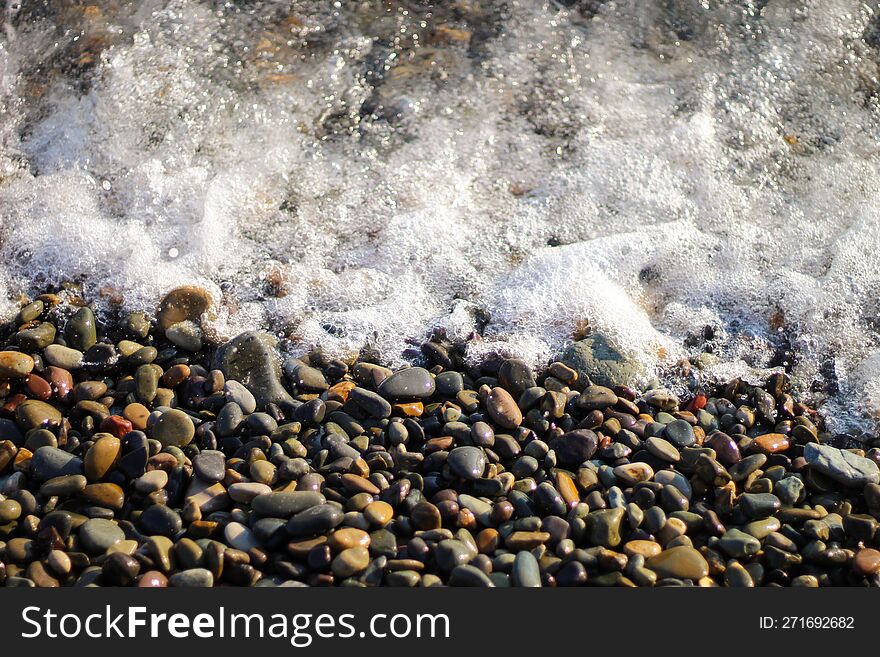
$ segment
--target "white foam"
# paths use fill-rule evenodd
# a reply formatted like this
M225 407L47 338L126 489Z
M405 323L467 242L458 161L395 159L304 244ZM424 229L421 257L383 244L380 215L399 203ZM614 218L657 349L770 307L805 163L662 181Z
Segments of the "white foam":
M806 5L703 3L690 0L604 3L597 15L551 3L512 2L504 14L491 2L435 8L429 17L414 6L394 7L385 14L321 3L220 5L172 2L93 2L43 17L40 3L27 3L10 21L15 37L0 43L0 284L11 295L78 278L92 295L108 284L122 291L130 308L150 308L165 289L187 281L208 285L222 302L216 328L222 336L260 324L292 338L295 351L317 344L334 354L349 355L368 345L391 364L400 363L405 349L439 327L462 340L482 325L476 316L486 312L485 339L470 346L473 359L495 350L546 362L586 319L641 364L646 379L703 350L705 326L718 361L709 373L755 377L766 371L783 336L797 354L793 381L803 391L833 383L831 395L815 397L840 428L851 425L861 411L880 412L880 257L877 50L862 39L875 16L842 0ZM265 288L267 274L284 280L287 295L277 298Z

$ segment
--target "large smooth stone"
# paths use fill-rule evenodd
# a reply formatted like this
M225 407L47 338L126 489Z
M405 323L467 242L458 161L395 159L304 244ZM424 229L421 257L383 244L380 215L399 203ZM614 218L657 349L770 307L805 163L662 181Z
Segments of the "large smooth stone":
M592 544L612 548L618 546L621 542L621 530L622 522L625 516L625 509L619 507L590 512L586 519L587 538Z
M253 548L259 548L260 544L258 540L251 530L244 525L238 522L229 522L224 529L224 538L229 546L241 551L246 552Z
M226 472L226 459L222 452L214 450L205 450L195 456L192 460L195 475L202 480L208 482L218 482L223 480Z
M186 446L192 441L195 431L194 423L187 414L177 409L172 409L163 413L156 421L152 428L152 436L164 446Z
M636 362L627 358L600 334L594 334L582 340L577 341L565 350L558 360L578 372L578 380L586 380L604 386L624 385L631 387L637 383L640 369Z
M532 369L525 361L513 358L505 360L501 365L499 369L498 376L499 385L510 393L513 397L518 399L526 389L533 387L537 385Z
M230 340L216 351L214 359L214 368L222 370L227 380L232 379L238 381L250 391L256 400L259 409L270 403L293 404L293 400L283 387L280 380L280 368L276 351L277 340L267 332L247 331Z
M499 387L494 387L488 395L486 402L487 411L495 423L506 429L514 429L522 423L523 415L516 402L509 392L503 388Z
M666 425L664 432L665 439L674 445L680 448L688 447L694 444L695 440L695 434L692 426L686 421L677 419Z
M324 535L342 523L344 516L343 512L335 506L328 504L320 504L306 509L293 516L286 525L286 530L291 537L302 538L318 535ZM262 499L258 496L257 500Z
M663 551L656 555L646 559L646 567L656 573L661 578L687 579L696 581L708 576L709 569L707 561L696 549L685 546L676 546Z
M125 540L125 535L122 529L115 523L109 520L97 518L93 518L88 520L81 525L78 531L79 540L85 550L93 554L102 554L113 545Z
M252 509L258 514L269 517L288 518L305 510L322 504L326 501L324 496L318 492L308 491L295 491L291 492L275 492L257 496L251 501Z
M447 463L454 474L463 479L471 481L477 480L482 474L485 469L487 462L486 456L481 448L469 446L464 446L453 449L449 454L447 458Z
M157 315L157 327L159 331L164 333L172 325L186 320L199 321L202 314L208 311L213 304L213 298L207 290L201 287L188 285L175 288L168 292L160 303Z
M378 393L387 399L416 398L428 398L435 392L435 382L433 377L426 369L419 367L411 367L397 372L386 378L378 388Z
M25 353L13 351L0 351L0 379L14 379L21 378L28 375L34 369L34 361L32 357Z
M65 339L68 346L79 351L84 352L97 342L96 327L96 319L92 310L87 307L80 307L68 321L65 330Z
M44 402L33 399L28 399L17 406L15 410L16 419L20 427L26 431L33 429L40 428L55 427L59 426L62 420L62 415L60 411L54 407Z
M43 351L44 360L51 365L56 366L69 371L79 370L83 364L83 354L81 351L57 344L50 344Z
M540 568L537 560L531 552L527 551L520 551L515 556L511 572L511 577L513 586L520 587L537 588L541 588L541 579Z
M845 450L838 449L831 446L813 443L809 443L804 446L804 458L812 469L845 486L852 487L861 487L867 484L880 482L880 469L874 461Z
M99 436L92 446L86 453L84 459L84 467L87 478L91 481L98 481L105 477L110 470L114 467L120 455L121 449L121 441L117 438L109 434L104 434Z
M391 416L391 404L379 394L360 387L354 387L349 394L349 399L370 416L381 419Z
M586 429L577 429L552 440L549 445L555 452L559 464L564 467L576 468L586 461L591 459L595 453L598 445L598 437L593 431Z
M288 359L284 364L282 369L292 384L299 390L312 391L320 392L327 389L329 385L323 373L320 369L311 366L298 359Z
M83 475L83 461L74 455L57 448L49 446L44 446L37 449L34 453L31 460L31 473L37 481L44 481L66 475Z

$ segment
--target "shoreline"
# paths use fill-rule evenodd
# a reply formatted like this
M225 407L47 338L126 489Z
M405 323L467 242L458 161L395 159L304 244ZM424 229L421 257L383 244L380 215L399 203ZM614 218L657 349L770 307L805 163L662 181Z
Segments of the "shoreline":
M9 336L0 352L0 573L6 586L157 586L266 585L427 586L879 585L880 449L826 433L821 415L793 397L785 374L774 374L760 387L737 380L681 398L663 388L641 391L622 385L628 374L624 363L588 357L607 348L596 339L536 372L520 359L494 359L469 368L440 341L421 345L427 368L415 366L393 372L372 362L331 360L317 352L281 363L273 337L257 331L244 332L223 345L209 344L200 325L214 302L201 288L183 287L168 292L153 317L133 312L112 325L99 325L92 311L45 294L25 306L0 335Z

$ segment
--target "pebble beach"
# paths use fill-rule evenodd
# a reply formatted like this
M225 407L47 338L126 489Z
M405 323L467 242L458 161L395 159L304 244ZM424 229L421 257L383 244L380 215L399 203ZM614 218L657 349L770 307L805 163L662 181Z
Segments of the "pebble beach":
M778 372L756 386L737 378L717 385L690 377L675 393L664 387L632 388L625 361L596 333L584 336L541 367L503 356L467 363L464 345L441 337L425 341L410 366L392 370L363 355L344 360L321 353L286 356L277 336L256 329L216 342L207 328L216 302L207 289L188 285L168 291L151 312L97 313L80 295L64 290L22 299L16 316L0 329L0 579L4 587L117 586L162 587L258 586L519 587L622 586L880 586L880 448L828 430L822 416L792 393L789 376Z

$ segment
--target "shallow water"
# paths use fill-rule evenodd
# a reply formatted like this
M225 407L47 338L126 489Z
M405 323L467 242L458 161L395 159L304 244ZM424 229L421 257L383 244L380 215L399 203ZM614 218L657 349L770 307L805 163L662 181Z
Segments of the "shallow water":
M880 6L853 2L720 2L707 0L531 2L320 2L96 1L90 4L25 2L8 4L0 60L0 281L9 299L73 279L91 296L121 294L127 308L149 308L172 285L199 281L224 300L217 327L224 334L261 324L291 338L294 350L316 345L342 355L369 346L392 365L434 330L462 340L479 331L485 339L471 342L471 357L497 351L544 363L588 323L641 363L646 377L671 375L679 359L709 350L718 359L706 375L756 377L773 366L790 369L795 385L831 416L835 429L852 428L880 407L880 224L878 220L880 105Z

